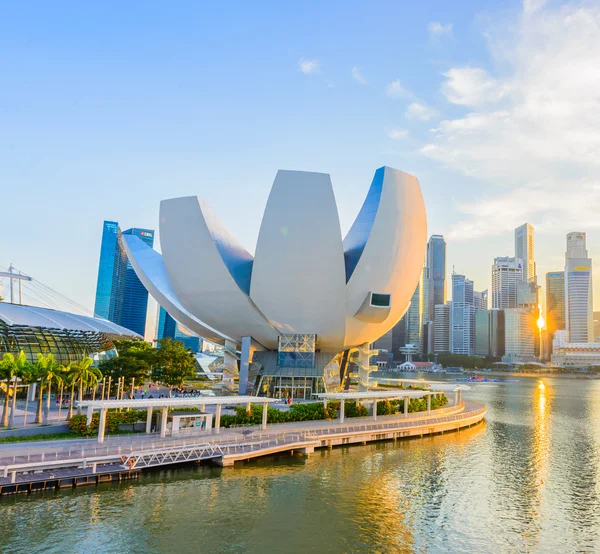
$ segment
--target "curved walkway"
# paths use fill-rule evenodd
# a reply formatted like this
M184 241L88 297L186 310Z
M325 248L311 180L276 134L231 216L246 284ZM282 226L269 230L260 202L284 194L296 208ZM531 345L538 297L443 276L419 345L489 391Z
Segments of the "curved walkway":
M380 435L392 433L408 436L433 433L458 428L482 420L486 411L484 404L471 400L465 400L463 404L439 409L428 414L420 412L403 415L382 416L365 418L350 418L345 423L317 421L296 422L270 425L270 431L261 431L259 426L234 429L222 429L220 434L193 433L161 439L154 435L125 435L109 437L102 446L92 439L71 439L56 441L41 441L34 443L17 443L0 445L0 471L7 472L17 466L34 463L57 467L69 463L78 463L88 459L90 463L105 463L118 460L135 452L193 447L200 444L217 445L227 454L243 455L277 447L284 447L296 443L321 441L323 446L340 443L334 441L341 437L347 443L354 436ZM363 440L379 440L395 437L381 436L377 438Z

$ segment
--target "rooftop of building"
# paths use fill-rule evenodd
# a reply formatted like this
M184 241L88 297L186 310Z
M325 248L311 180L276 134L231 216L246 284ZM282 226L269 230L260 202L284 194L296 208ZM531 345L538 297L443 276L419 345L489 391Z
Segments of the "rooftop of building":
M20 326L75 331L104 333L109 335L136 338L141 338L137 333L104 319L45 308L0 302L0 321L9 326Z

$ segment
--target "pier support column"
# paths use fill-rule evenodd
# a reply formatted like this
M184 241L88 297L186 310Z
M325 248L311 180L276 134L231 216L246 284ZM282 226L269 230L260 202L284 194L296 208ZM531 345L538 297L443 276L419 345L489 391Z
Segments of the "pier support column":
M454 391L454 402L455 406L458 406L458 391Z
M106 418L107 408L102 408L100 412L99 424L98 433L98 442L103 444L104 440L106 422Z
M252 405L252 404L253 403L250 402L246 403L246 413L249 414L251 413Z
M410 400L410 397L405 397L404 400L404 415L408 415L408 408Z
M216 407L215 420L215 424L214 426L216 434L220 434L220 430L221 412L222 408L221 404L217 404Z
M373 417L374 421L377 421L377 411L378 401L379 400L375 399L373 401Z
M268 402L264 402L263 405L262 422L261 429L265 430L267 427L268 407Z
M86 425L91 425L92 421L93 412L93 408L92 406L88 406L87 411L87 416Z
M249 367L251 362L252 354L251 348L252 340L251 336L242 337L241 346L241 351L239 375L239 395L245 395L248 391Z
M339 422L342 423L344 422L345 412L345 399L341 399L340 404L340 411Z
M358 391L368 391L369 389L370 372L369 359L370 347L370 343L366 342L359 346L358 353L359 366L358 387Z
M146 428L145 432L147 434L151 433L151 429L152 421L153 409L150 405L147 409L147 413Z
M427 412L430 413L431 411L431 395L427 395Z
M161 411L160 432L160 437L163 438L166 436L167 425L168 407L163 407Z

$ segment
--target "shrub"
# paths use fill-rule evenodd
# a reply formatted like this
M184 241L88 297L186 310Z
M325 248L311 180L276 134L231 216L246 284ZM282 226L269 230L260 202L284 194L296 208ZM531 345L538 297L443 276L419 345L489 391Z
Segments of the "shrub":
M140 421L145 421L147 416L147 412L133 410L129 412L108 411L106 416L105 433L110 434L115 433L118 429L119 425L124 424L134 424ZM93 414L91 424L87 426L87 416L83 414L74 415L68 422L70 432L85 436L97 434L99 426L100 413Z

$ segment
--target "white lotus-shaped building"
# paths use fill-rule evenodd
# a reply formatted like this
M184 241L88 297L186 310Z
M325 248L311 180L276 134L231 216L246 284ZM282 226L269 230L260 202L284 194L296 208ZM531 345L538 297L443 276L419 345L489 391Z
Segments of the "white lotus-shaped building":
M205 339L226 345L226 369L236 371L236 352L241 349L240 374L240 392L245 392L250 370L250 388L261 394L294 394L298 396L339 387L345 376L349 352L354 348L365 349L397 323L406 311L422 270L426 241L426 213L419 183L415 177L387 166L377 170L361 210L346 236L342 238L338 213L329 174L283 170L278 171L265 209L254 257L224 227L206 201L192 196L161 201L160 211L160 239L162 255L145 245L137 236L122 236L129 259L141 281L156 300L172 317Z

